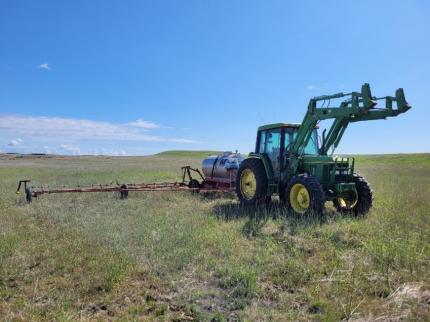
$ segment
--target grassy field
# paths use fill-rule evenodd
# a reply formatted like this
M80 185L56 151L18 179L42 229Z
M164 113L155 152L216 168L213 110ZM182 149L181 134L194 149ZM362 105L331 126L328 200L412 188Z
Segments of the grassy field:
M188 193L130 193L129 200L122 200L110 193L43 195L30 205L25 204L24 195L16 195L14 190L19 179L30 178L35 185L81 185L94 183L159 181L180 179L179 166L186 164L198 167L205 153L172 152L149 157L65 157L0 155L0 318L6 321L55 320L153 320L157 321L208 320L218 321L231 320L255 321L322 320L330 321L347 320L430 320L430 154L409 155L357 156L357 172L367 177L373 186L375 198L373 210L364 218L340 216L329 203L322 219L304 219L288 214L275 201L272 207L264 209L240 209L234 194L193 195Z

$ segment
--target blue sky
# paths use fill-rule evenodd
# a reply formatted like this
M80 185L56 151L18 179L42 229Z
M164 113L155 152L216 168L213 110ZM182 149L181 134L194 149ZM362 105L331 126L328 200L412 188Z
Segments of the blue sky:
M73 154L145 155L168 149L198 149L251 151L254 147L256 128L262 124L278 122L301 122L310 96L359 90L362 83L369 82L375 96L393 95L396 88L403 87L412 109L399 117L386 120L352 124L348 129L337 151L343 153L430 152L428 125L430 118L430 2L426 1L207 1L200 0L121 1L24 1L0 0L0 152L39 152Z

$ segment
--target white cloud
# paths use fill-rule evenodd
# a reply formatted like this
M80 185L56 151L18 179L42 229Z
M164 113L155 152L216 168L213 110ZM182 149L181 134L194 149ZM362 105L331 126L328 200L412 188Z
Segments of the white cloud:
M127 124L129 124L129 125L141 128L148 129L153 129L158 128L161 126L157 124L149 121L146 121L142 119L138 119L135 121Z
M50 70L51 68L48 63L43 63L38 66L40 69Z
M81 155L100 155L119 156L126 156L127 154L125 150L121 149L121 150L105 148L99 148L95 149L91 149L86 151L85 150L81 152Z
M11 146L17 146L21 144L22 140L21 138L16 138L18 139L13 139L6 145Z
M82 154L80 149L79 147L66 144L61 144L60 147L69 153L73 155L80 155Z
M44 153L48 154L52 154L52 150L47 146L43 146L43 149Z
M114 150L112 153L113 155L118 156L125 156L126 154L124 150Z
M307 90L317 90L315 91L325 90L323 91L330 89L328 83L321 83L317 84L311 84L306 87Z
M161 137L147 134L147 129L142 129L138 127L130 126L130 124L121 124L81 119L73 119L57 117L40 117L9 115L0 115L0 131L13 135L28 136L32 138L41 138L48 139L52 141L59 140L63 142L66 140L104 140L127 141L157 142L192 143L200 143L194 140L179 138Z

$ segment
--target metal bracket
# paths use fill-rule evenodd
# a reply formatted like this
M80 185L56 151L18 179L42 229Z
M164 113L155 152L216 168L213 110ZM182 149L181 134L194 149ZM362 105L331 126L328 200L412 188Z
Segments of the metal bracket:
M31 180L27 180L28 179L24 180L20 180L18 184L18 188L17 189L16 194L19 194L20 192L21 186L23 183L24 187L24 191L28 190L27 189L27 183L31 182Z

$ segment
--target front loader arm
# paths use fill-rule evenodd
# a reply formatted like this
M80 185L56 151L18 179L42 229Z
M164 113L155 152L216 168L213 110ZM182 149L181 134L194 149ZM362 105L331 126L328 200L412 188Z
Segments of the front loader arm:
M308 105L308 110L298 131L296 138L291 147L290 153L299 154L301 148L307 144L311 136L313 130L320 120L334 119L333 123L327 135L323 132L322 144L319 151L321 155L326 155L331 147L336 148L338 145L342 136L350 122L354 122L383 119L387 117L393 117L405 112L411 108L405 99L404 92L402 88L397 89L394 97L390 96L377 98L372 96L369 84L365 83L362 87L361 92L344 93L340 93L332 95L325 95L312 98ZM344 97L350 97L336 107L317 107L317 102L322 101L329 101L328 106L331 99L343 98ZM385 108L375 108L379 100L385 100ZM396 102L396 108L393 108L393 102Z

